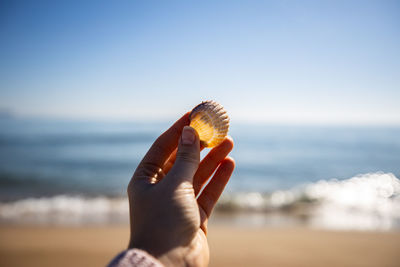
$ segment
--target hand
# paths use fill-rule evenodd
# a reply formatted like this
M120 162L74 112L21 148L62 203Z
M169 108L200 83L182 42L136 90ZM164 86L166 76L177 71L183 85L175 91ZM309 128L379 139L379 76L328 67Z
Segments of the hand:
M235 164L232 158L226 157L233 147L233 139L227 138L218 146L212 149L200 163L200 145L199 138L195 130L188 126L189 122L189 113L187 113L157 139L145 156L137 168L128 187L128 192L130 208L131 234L129 248L136 248L143 249L157 258L166 266L207 266L209 261L209 250L206 237L207 231L207 222L215 205L234 169ZM209 183L205 186L208 180L216 169L216 171ZM205 187L200 195L200 190Z

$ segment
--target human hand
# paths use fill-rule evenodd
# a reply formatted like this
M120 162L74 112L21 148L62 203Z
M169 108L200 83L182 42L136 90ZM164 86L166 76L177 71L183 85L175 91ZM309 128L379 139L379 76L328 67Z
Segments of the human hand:
M207 266L209 261L209 250L206 237L207 231L207 222L215 205L234 169L235 164L232 158L226 157L233 147L233 139L227 138L218 146L213 148L200 163L200 144L198 136L195 130L189 126L189 113L187 113L157 139L138 166L128 186L128 192L130 207L131 233L129 247L143 249L157 258L166 266ZM216 169L216 171L209 183L205 186L208 180ZM203 192L199 193L204 186Z

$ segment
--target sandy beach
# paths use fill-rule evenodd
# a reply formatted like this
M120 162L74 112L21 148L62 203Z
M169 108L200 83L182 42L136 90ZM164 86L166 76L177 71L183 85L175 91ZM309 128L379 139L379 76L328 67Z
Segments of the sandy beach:
M211 259L210 266L306 266L399 266L400 260L400 232L343 232L314 230L303 228L250 228L231 226L227 227L219 226L210 226L209 237L209 242L211 250ZM90 227L52 227L0 226L0 266L105 266L110 259L119 251L123 249L128 240L128 227L124 226Z

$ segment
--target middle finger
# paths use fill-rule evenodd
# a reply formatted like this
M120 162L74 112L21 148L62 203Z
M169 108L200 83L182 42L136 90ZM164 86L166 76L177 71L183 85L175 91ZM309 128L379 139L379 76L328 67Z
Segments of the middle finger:
M223 142L216 147L213 148L201 162L195 175L193 181L193 185L196 197L201 189L206 183L220 163L222 162L233 148L234 143L231 137L227 137Z

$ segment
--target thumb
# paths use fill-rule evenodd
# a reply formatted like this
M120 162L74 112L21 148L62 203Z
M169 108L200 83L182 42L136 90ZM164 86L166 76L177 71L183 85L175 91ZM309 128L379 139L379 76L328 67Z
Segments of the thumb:
M199 138L197 132L193 128L189 126L185 126L182 131L182 134L179 142L178 147L176 158L174 165L168 174L173 179L178 182L187 181L192 182L195 174L199 165L200 159L200 143Z

